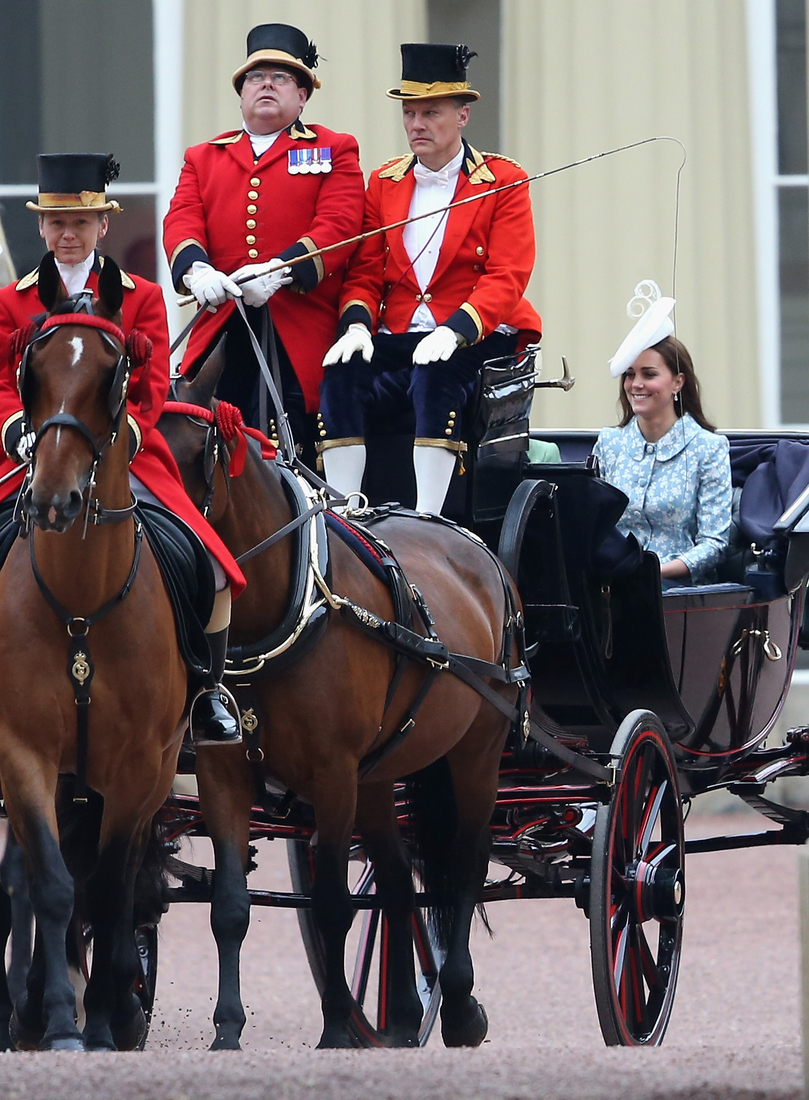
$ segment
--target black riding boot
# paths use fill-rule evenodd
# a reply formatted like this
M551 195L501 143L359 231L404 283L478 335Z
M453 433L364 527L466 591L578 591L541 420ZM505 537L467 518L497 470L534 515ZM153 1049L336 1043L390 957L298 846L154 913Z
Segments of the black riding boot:
M199 695L192 706L191 719L191 739L195 747L212 745L235 744L242 742L240 724L227 708L228 701L221 688L221 681L224 674L228 635L228 627L220 631L207 635L211 653L212 665L210 677L212 686L208 688Z

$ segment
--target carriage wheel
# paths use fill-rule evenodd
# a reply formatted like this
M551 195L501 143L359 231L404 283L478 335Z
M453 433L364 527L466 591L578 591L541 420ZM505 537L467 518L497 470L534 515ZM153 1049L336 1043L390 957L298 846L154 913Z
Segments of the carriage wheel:
M388 1045L384 1034L387 991L384 976L386 972L387 922L380 910L357 910L348 946L356 949L353 974L348 983L356 1003L349 1026L354 1045L358 1047L379 1047ZM419 1046L425 1045L436 1022L440 1003L438 977L442 956L432 936L423 910L416 910L413 921L413 933L417 988L424 1008L419 1034ZM325 978L325 961L323 945L311 909L297 909L303 944L318 992L322 994ZM308 842L290 841L287 846L292 885L295 892L311 895L313 884L313 852ZM375 893L373 864L356 848L349 863L351 892L357 896Z
M685 894L683 817L670 742L657 716L640 709L626 717L613 742L610 754L620 761L621 777L610 803L599 807L595 826L591 865L590 904L591 955L595 997L600 1026L606 1045L653 1046L661 1044L672 1010L680 957Z

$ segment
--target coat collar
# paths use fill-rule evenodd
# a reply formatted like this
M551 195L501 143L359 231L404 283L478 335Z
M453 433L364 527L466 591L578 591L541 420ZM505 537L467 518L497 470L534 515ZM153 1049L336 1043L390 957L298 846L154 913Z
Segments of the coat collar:
M24 291L38 284L39 269L38 267L19 280L14 288L18 291ZM95 260L91 270L91 275L98 275L104 262L104 257L96 251ZM135 290L135 284L130 275L121 270L122 282L123 287L128 290Z
M640 461L647 452L647 446L653 447L657 460L664 461L671 459L681 452L702 430L699 425L687 412L675 424L660 440L653 444L648 444L642 433L638 424L638 418L634 417L627 427L627 437L628 451L633 459Z
M460 171L467 177L467 182L471 184L492 183L496 182L495 176L485 162L485 155L474 148L462 139L462 144L464 155ZM415 155L411 153L386 163L379 172L379 178L384 179L390 179L394 182L400 182L408 176L416 161Z

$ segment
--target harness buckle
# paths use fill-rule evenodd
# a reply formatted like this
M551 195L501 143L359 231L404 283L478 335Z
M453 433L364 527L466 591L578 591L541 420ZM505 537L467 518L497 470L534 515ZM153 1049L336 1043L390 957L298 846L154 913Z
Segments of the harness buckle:
M88 634L90 625L87 619L82 617L75 617L66 624L67 633L71 637L83 637ZM84 624L84 630L73 629L78 624Z

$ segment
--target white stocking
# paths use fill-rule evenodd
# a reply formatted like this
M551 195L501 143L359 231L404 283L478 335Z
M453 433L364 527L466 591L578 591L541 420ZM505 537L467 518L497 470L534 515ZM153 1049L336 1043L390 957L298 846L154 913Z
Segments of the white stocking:
M322 452L325 479L329 485L346 497L361 490L366 458L366 449L364 444L353 444L345 446L329 448ZM348 503L350 507L356 507L359 503L356 497Z
M456 453L444 447L415 445L413 453L417 492L416 511L440 514L456 463Z

